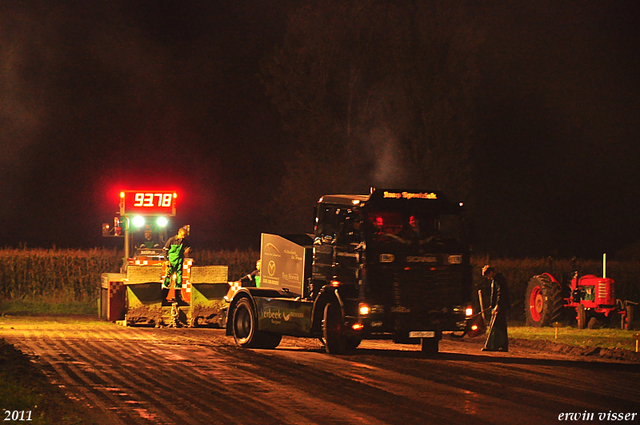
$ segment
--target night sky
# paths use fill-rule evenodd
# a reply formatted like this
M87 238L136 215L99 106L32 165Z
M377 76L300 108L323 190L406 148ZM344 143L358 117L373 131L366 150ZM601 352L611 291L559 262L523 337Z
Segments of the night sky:
M177 225L191 223L194 245L209 249L258 247L260 232L273 230L261 211L279 185L283 162L294 150L259 77L261 60L283 42L289 13L314 1L219 1L8 1L0 2L0 246L73 247L114 246L115 241L102 239L100 223L110 221L118 209L118 190L150 188L176 189L179 194ZM467 204L477 231L476 249L496 255L523 256L554 255L595 256L604 251L615 253L640 240L637 212L640 206L640 115L640 41L637 30L640 7L632 1L530 1L496 1L477 8L475 18L482 27L481 89L474 100L477 114L473 155L478 165L478 195Z

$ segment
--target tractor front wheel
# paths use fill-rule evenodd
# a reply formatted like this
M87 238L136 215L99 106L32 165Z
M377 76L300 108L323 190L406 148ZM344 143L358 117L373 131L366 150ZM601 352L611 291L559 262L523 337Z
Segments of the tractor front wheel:
M547 274L533 276L530 280L527 287L525 298L525 315L527 325L537 327L548 326L559 319L561 315L563 305L562 292L560 285L552 280Z
M587 326L587 316L585 308L583 304L579 304L577 308L577 323L578 329L585 329Z

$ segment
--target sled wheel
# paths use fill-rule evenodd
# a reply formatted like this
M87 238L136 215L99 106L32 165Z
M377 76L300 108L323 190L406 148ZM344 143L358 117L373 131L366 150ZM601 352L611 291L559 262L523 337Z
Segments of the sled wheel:
M544 274L531 277L528 284L525 297L525 315L527 325L537 327L548 326L559 319L561 314L563 303L561 287L558 283L552 281L550 277Z
M332 302L325 305L323 320L323 333L326 352L330 354L343 354L346 350L347 341L344 335L342 313L338 303L336 302Z
M579 304L577 308L577 319L578 329L584 329L588 326L586 321L587 317L584 305L583 304Z

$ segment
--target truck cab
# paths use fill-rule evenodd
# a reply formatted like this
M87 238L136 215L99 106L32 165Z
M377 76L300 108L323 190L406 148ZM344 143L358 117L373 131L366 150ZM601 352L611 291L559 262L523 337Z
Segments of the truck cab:
M470 251L462 214L462 204L449 202L441 192L383 190L373 192L368 196L335 195L322 197L318 205L315 230L312 288L321 288L328 285L340 286L347 328L357 328L360 338L391 337L397 342L409 343L427 340L427 344L436 345L443 331L464 331L466 324L465 315L471 299L471 282Z
M227 333L236 337L236 342L242 346L276 347L282 335L320 337L328 353L339 353L356 348L364 338L387 338L403 343L420 343L424 353L436 353L443 331L465 331L471 296L470 248L462 216L462 204L451 202L439 191L372 190L369 195L327 195L318 200L313 235L296 237L263 234L261 253L261 288L245 288L237 293L230 305Z

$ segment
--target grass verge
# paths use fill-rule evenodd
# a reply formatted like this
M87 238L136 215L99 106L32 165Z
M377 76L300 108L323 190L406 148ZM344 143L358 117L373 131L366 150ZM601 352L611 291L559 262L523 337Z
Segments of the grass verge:
M0 301L0 314L21 315L80 315L91 314L96 315L98 312L97 302L65 301L58 302L42 298L43 299L10 300Z
M636 343L633 337L639 331L629 331L611 328L595 329L579 329L571 327L564 327L558 328L557 337L555 328L549 327L539 328L523 326L510 326L508 330L510 338L516 338L530 340L545 340L578 347L594 347L612 349L623 349L635 352Z
M30 423L37 425L69 425L92 424L64 394L61 389L49 383L44 374L25 355L3 339L0 339L0 407L1 419L4 423L25 422L27 418L31 419ZM12 416L18 419L17 421L12 421Z

